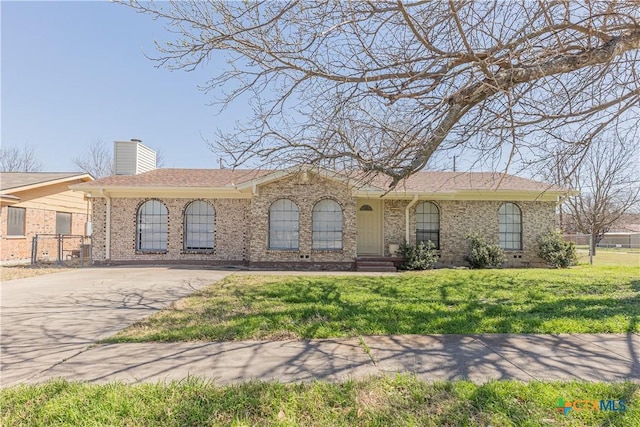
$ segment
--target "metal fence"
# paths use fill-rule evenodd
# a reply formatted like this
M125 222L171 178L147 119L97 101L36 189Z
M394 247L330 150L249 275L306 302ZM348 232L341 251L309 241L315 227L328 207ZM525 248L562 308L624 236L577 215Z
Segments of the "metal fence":
M635 249L640 248L640 233L607 233L596 246L604 248L631 248ZM578 246L589 246L589 240L590 236L587 234L565 234L564 237L566 241L572 241Z
M67 266L87 266L91 265L92 259L92 253L91 238L87 236L79 235L45 234L37 234L32 238L31 253L31 264L53 264Z

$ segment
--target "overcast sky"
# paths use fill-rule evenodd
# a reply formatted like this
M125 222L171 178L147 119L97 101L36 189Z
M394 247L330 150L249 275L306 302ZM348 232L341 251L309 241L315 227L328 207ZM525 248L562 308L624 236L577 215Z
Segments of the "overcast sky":
M91 140L100 139L112 144L114 140L142 139L146 145L163 151L166 167L206 168L218 166L218 157L207 148L203 138L213 138L216 128L229 128L237 120L244 119L243 106L237 104L220 116L215 115L216 110L207 105L213 99L197 89L212 75L213 63L206 69L190 73L156 68L143 54L155 54L153 39L167 40L166 32L162 24L123 6L104 2L11 2L1 1L2 70L1 143L5 147L32 145L47 171L75 171L72 160Z

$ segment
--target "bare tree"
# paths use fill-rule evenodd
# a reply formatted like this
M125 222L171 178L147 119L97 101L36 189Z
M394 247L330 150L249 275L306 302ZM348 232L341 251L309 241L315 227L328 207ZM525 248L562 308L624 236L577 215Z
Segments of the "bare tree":
M115 163L111 148L102 140L96 139L88 144L83 154L73 159L74 165L81 170L90 174L97 179L115 174ZM159 148L156 152L156 167L163 167L164 163L164 152Z
M75 166L97 179L112 175L114 172L114 162L111 150L103 140L95 139L87 145L82 155L75 157L72 161Z
M314 164L388 174L392 186L425 166L436 150L471 150L488 156L507 152L508 162L537 152L541 145L546 148L546 136L573 124L577 132L554 149L570 150L577 141L587 141L638 114L639 80L636 67L640 45L640 9L636 2L622 1L414 1L289 1L225 2L216 1L124 2L138 11L165 21L174 39L156 43L160 55L155 58L159 66L190 71L211 61L223 69L203 86L222 110L232 102L248 103L254 114L234 132L219 135L210 147L227 155L235 166L248 162L292 164Z
M606 140L598 140L591 143L587 153L577 167L573 165L571 159L564 159L562 171L571 174L567 178L567 182L581 194L568 198L566 205L566 215L569 225L579 232L591 235L593 243L598 243L610 229L624 214L640 207L640 167L638 147L636 141Z
M36 172L41 171L43 167L42 163L38 160L33 147L29 145L25 145L20 148L16 147L4 147L0 148L0 171L5 172Z

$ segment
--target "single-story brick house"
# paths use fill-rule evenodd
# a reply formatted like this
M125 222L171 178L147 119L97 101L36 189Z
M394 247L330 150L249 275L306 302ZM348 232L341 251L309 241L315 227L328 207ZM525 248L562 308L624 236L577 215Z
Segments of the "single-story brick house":
M89 174L74 172L2 172L0 176L0 264L16 264L29 262L31 258L32 238L37 234L85 235L85 228L89 211L89 204L83 194L69 190L69 186L94 180ZM38 257L57 257L57 241L52 240L38 246Z
M468 248L465 236L471 232L478 232L499 243L507 253L507 266L539 265L536 253L536 236L555 226L556 206L566 191L548 184L505 174L487 173L418 172L390 192L383 178L363 185L338 173L319 169L261 170L198 169L158 169L133 175L117 175L72 186L73 190L84 192L92 200L93 258L96 262L138 263L151 262L167 262L219 264L239 264L264 267L334 269L352 269L358 257L388 257L402 241L431 240L437 245L442 264L463 265Z

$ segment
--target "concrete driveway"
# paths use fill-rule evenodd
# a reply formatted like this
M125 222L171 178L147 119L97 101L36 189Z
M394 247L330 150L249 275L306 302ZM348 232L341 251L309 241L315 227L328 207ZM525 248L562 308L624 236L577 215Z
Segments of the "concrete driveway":
M207 285L228 275L231 271L183 267L110 267L83 269L10 281L1 284L0 290L1 294L0 381L3 386L23 382L83 352L97 340L110 336L116 332Z

